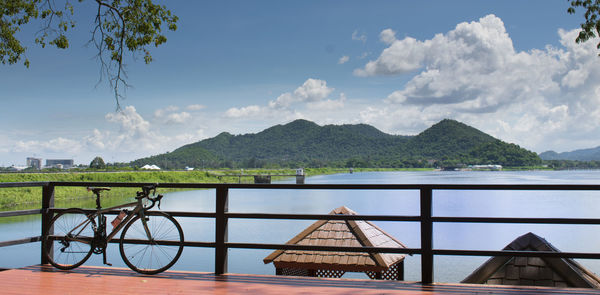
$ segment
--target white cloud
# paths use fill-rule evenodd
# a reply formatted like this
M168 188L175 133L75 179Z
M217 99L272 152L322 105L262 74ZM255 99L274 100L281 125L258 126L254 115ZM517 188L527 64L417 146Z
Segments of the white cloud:
M338 64L344 64L349 61L350 57L346 55L344 56L343 56L338 60Z
M159 109L155 110L154 115L155 117L160 118L165 116L166 114L178 111L180 107L176 106L170 105L162 109Z
M380 40L385 43L389 45L396 41L395 32L391 29L384 29L380 34Z
M137 113L135 107L131 106L126 106L122 111L114 113L110 113L105 116L107 121L119 124L121 133L129 135L133 137L142 137L146 136L149 132L150 123Z
M12 152L33 152L56 153L58 152L66 154L72 154L80 152L82 147L80 143L77 141L61 137L60 137L45 141L17 141L13 147Z
M312 102L310 102L306 105L308 109L315 110L338 110L343 108L347 99L344 93L341 93L339 99L335 100L330 99Z
M359 41L363 42L364 43L366 42L367 38L366 34L362 33L362 34L357 31L359 30L355 30L352 34L352 40Z
M169 124L181 124L185 123L191 118L191 114L187 112L181 112L179 113L173 113L169 114L166 118L166 123Z
M270 101L267 105L271 108L278 109L282 109L289 108L292 104L296 103L307 102L312 102L319 101L327 97L335 89L327 87L326 81L322 80L309 78L299 87L292 93L287 92L282 94L275 100Z
M163 109L157 109L154 113L154 117L159 120L163 123L168 125L179 124L183 124L188 122L193 116L189 113L184 111L182 112L177 112L180 108L176 106L171 105ZM205 107L201 105L190 105L185 108L190 111L199 110Z
M387 29L381 32L380 40L388 45L379 56L354 72L358 76L380 76L415 74L407 83L398 86L398 90L388 94L386 106L373 108L360 113L363 119L389 130L414 130L417 126L425 128L441 119L448 117L460 120L507 140L519 143L540 152L549 148L566 149L569 142L580 147L599 145L597 135L600 131L600 61L595 45L599 40L591 40L583 44L575 44L577 30L570 31L560 30L559 35L563 48L548 47L543 50L535 49L525 52L516 51L501 19L489 14L478 21L461 23L445 34L438 34L428 40L419 40L409 37L397 41L394 31ZM412 127L410 122L428 122L424 124L414 123Z
M262 113L262 109L260 106L256 105L253 105L244 107L239 108L235 108L235 107L229 109L225 112L225 116L231 118L249 117L253 117L258 115Z
M223 117L229 119L235 119L236 124L243 122L256 125L256 120L260 120L260 125L266 127L272 125L297 119L306 119L321 123L348 122L348 118L356 118L356 116L348 116L343 112L346 108L347 99L344 93L339 93L339 98L335 99L329 97L335 89L328 86L326 81L312 78L309 78L292 92L286 92L278 96L276 99L268 101L265 105L251 105L243 107L233 107L229 109L224 113Z
M192 111L196 111L201 110L206 108L206 106L199 104L191 104L193 105L188 105L186 108L187 110Z

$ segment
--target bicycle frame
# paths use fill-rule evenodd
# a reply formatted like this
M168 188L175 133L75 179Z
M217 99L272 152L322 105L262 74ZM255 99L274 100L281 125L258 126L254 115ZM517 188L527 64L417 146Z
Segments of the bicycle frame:
M111 211L123 208L134 207L134 209L128 213L126 217L106 236L106 242L111 241L118 232L129 222L137 215L139 214L143 225L147 235L149 239L151 239L151 235L147 227L146 221L144 217L145 209L143 206L142 201L143 198L140 198L133 202L119 205L107 208L102 209L98 209L92 214L88 216L92 219L97 218L98 222L98 227L102 226L106 228L106 223L102 220L105 214ZM91 221L87 220L78 225L72 230L68 233L70 234L74 231L79 229L83 230ZM76 239L72 239L75 241L90 244L94 242L92 239L92 241ZM95 234L101 232L98 228L94 229Z

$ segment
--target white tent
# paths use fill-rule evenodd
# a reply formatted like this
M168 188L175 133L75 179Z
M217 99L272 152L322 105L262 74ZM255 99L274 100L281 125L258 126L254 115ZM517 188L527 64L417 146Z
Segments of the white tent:
M141 169L152 170L160 170L161 168L155 165L143 165L145 166L141 167Z

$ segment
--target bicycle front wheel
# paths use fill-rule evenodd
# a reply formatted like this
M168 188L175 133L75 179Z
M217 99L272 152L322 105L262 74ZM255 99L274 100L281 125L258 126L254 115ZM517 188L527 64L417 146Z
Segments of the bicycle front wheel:
M51 220L49 230L45 233L46 245L43 252L50 263L57 268L67 270L75 268L81 265L89 258L92 253L92 240L94 236L95 221L80 209L71 208L57 215Z
M156 212L157 215L149 215L145 216L145 222L138 216L126 225L121 235L120 244L120 253L125 263L134 271L145 274L154 274L159 273L171 267L178 259L182 253L184 237L181 227L175 219L166 213L160 212Z

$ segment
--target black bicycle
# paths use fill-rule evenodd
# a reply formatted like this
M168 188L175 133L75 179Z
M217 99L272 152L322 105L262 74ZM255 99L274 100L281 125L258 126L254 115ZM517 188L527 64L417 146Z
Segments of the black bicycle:
M106 246L122 228L119 244L120 254L125 263L134 271L145 274L154 274L167 270L179 259L183 249L184 235L181 227L175 219L166 213L158 211L148 211L157 203L160 210L161 195L154 196L156 192L156 185L142 186L142 191L137 193L135 202L102 209L100 202L100 193L111 188L95 187L89 187L87 191L92 191L96 196L96 211L90 214L79 208L68 209L58 214L51 220L49 228L44 237L46 240L44 252L50 263L57 268L65 270L73 269L83 264L93 254L103 254L103 263L109 265L106 259ZM121 209L120 213L111 223L114 229L107 234L106 212ZM124 208L135 207L130 210Z

